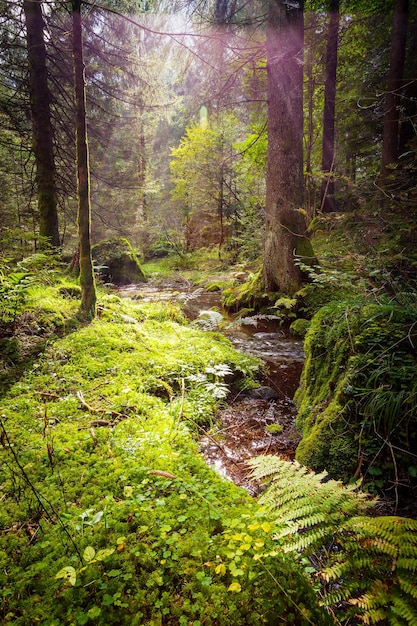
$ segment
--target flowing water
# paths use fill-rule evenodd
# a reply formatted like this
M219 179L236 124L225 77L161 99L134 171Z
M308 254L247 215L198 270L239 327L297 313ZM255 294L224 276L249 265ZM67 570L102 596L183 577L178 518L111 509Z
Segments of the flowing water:
M298 386L304 359L302 342L282 331L277 320L254 316L250 324L244 323L238 326L234 323L223 331L238 350L261 358L267 366L259 389L240 393L231 398L227 406L219 410L217 427L213 434L214 439L221 447L210 438L203 439L200 444L200 448L208 463L216 468L220 474L247 488L250 493L256 493L256 487L248 479L247 459L263 454L275 454L287 460L293 459L297 445L301 437L295 427L296 408L293 402L294 394Z
M200 440L200 450L209 465L213 466L221 475L247 488L250 493L256 493L257 488L248 478L247 460L261 454L275 454L290 461L294 456L296 447L301 437L295 427L296 410L293 401L294 394L298 386L304 359L302 342L281 329L278 318L260 315L239 320L230 319L221 309L221 297L219 292L208 292L185 281L172 281L161 285L151 283L127 286L118 291L123 295L144 301L177 302L188 317L203 328L220 330L235 346L237 350L261 358L266 366L260 389L241 391L231 395L226 406L218 411L217 426Z

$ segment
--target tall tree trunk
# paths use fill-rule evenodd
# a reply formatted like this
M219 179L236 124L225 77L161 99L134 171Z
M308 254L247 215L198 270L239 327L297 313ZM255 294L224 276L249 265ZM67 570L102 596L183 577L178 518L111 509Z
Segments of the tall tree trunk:
M307 107L307 128L305 142L305 192L306 196L305 201L307 212L310 218L314 217L316 208L315 205L315 186L314 179L312 175L312 155L314 143L314 111L315 79L313 69L313 43L310 41L305 59L305 68ZM312 29L316 21L310 18L310 22L306 27Z
M60 247L60 242L58 224L56 184L50 104L51 98L48 86L48 78L46 62L46 50L44 36L44 22L42 14L42 0L24 0L23 7L25 16L29 74L30 105L31 109L33 132L33 148L36 166L36 176L39 219L39 232L41 239L41 247Z
M321 208L323 212L332 212L337 210L335 198L334 168L335 154L335 112L336 92L337 60L340 16L339 13L340 4L339 0L330 0L329 7L330 14L329 19L326 59L326 73L324 99L323 124L322 159L322 167L323 177L321 189Z
M304 277L302 272L296 261L298 255L304 258L313 257L311 245L306 235L305 221L301 211L304 199L303 149L303 10L300 3L285 4L280 0L270 0L267 33L268 117L268 143L266 185L266 210L264 264L263 272L266 291L279 291L292 294L300 288Z
M91 244L90 235L91 217L89 161L86 122L86 95L84 73L81 8L82 0L72 0L74 81L76 112L76 152L77 174L78 208L79 253L80 275L80 282L82 294L80 313L81 317L86 320L94 317L96 310L96 295L94 274L91 255Z
M390 171L389 165L395 163L398 157L399 137L399 128L401 89L403 82L403 78L405 59L409 4L409 0L395 0L391 46L390 63L387 92L386 96L383 131L382 157L381 161L380 182L384 183Z

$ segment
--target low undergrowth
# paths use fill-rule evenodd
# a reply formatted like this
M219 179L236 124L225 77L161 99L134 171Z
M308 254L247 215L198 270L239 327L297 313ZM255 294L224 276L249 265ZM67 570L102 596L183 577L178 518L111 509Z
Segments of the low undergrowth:
M211 421L228 385L251 386L259 362L236 352L224 337L189 326L178 308L172 305L131 302L110 294L99 295L99 317L86 327L72 322L78 306L76 285L50 273L40 286L38 278L22 302L7 339L19 341L19 326L28 314L44 343L24 366L16 369L15 354L8 356L9 384L3 388L1 402L0 556L1 622L23 626L37 624L47 626L95 624L136 625L268 624L323 625L330 623L327 614L317 606L314 592L298 565L282 552L272 538L272 527L263 510L242 490L222 480L207 467L197 452L196 437Z
M398 293L397 298L386 298L376 302L369 299L359 299L331 303L321 309L313 318L305 342L306 362L296 399L299 405L298 424L304 435L297 451L297 460L319 471L326 470L334 477L347 481L354 476L363 476L369 487L378 492L384 491L397 501L415 492L417 473L416 455L417 398L416 381L417 363L416 304L411 293L405 302Z
M259 499L275 518L274 538L283 544L283 549L304 564L306 574L310 576L322 604L328 608L337 624L359 624L399 626L414 626L417 622L416 602L417 590L415 577L417 570L417 521L402 517L369 515L377 503L360 490L361 482L347 486L330 479L326 471L316 474L296 462L290 463L273 456L263 456L251 460L252 476L263 483L266 488Z

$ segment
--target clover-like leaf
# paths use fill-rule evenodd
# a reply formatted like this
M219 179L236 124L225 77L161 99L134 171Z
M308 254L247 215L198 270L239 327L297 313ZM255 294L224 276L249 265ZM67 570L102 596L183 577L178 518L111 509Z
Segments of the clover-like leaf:
M87 546L84 551L83 554L83 559L87 562L89 563L92 562L96 554L96 553L95 549L91 546Z
M76 577L77 577L75 568L71 566L65 566L55 575L55 579L59 579L61 578L68 582L70 585L74 586L76 582Z

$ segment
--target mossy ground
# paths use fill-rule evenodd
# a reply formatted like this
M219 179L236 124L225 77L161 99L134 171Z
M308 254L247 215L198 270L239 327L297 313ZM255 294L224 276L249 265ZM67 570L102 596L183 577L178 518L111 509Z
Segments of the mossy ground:
M239 385L251 384L258 362L235 351L227 340L214 333L203 332L187 324L180 310L170 305L130 302L115 295L99 294L99 317L88 325L80 326L76 319L78 289L63 278L52 274L44 284L34 283L14 323L14 340L19 342L19 321L30 313L42 339L31 359L13 370L13 355L3 367L9 368L9 380L1 399L1 512L0 557L1 619L4 624L58 626L62 624L176 625L277 623L303 625L328 623L300 569L282 554L272 539L273 527L259 507L244 491L221 479L208 468L197 451L196 433L211 422L218 402L216 391L229 382Z

